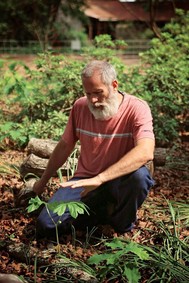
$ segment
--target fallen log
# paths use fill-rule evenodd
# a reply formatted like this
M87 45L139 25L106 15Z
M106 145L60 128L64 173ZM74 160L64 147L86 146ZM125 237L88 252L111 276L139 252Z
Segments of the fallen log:
M55 141L50 139L42 139L32 138L29 142L27 147L27 151L28 155L30 154L34 154L39 157L43 158L47 158L48 159L53 151L58 142Z
M34 154L39 157L44 158L49 158L54 149L58 142L55 141L50 139L42 139L32 138L29 142L27 148L28 155L30 154ZM166 159L167 150L166 148L158 147L160 148L155 148L154 161L154 165L157 166L163 166L165 165Z
M154 159L154 167L163 166L165 165L167 156L167 149L165 148L155 148Z
M47 165L48 161L48 160L54 149L57 144L57 142L49 139L42 139L32 138L28 144L27 149L28 156L27 157L23 162L20 167L20 172L22 176L26 176L28 174L33 174L39 177L42 175ZM167 150L166 148L157 148L155 149L154 160L154 166L155 168L159 166L164 166L166 162ZM71 173L72 169L76 166L77 162L77 158L73 158L69 157L65 164L61 167L61 172L63 176L66 176ZM54 175L57 176L57 174Z
M58 142L55 141L50 139L42 139L32 138L29 142L27 148L28 155L31 154L33 154L39 157L44 158L49 158L51 154ZM164 166L166 161L167 148L155 148L154 163L155 166Z
M0 283L26 283L25 279L24 281L20 279L17 275L11 274L6 274L0 273Z
M34 154L30 154L30 155L26 157L26 158L23 162L20 167L20 174L24 177L28 174L33 174L40 177L43 173L47 165L48 161L48 159L42 158L35 155Z
M27 155L34 154L39 157L49 159L49 158L51 155L58 142L50 139L42 139L32 138L29 142L27 146ZM80 146L78 145L76 145L76 147L80 152Z
M34 154L29 154L23 162L20 167L20 175L21 173L22 177L26 177L27 174L32 174L36 176L41 177L47 165L48 161L48 159L39 157ZM72 158L68 158L68 159L66 162L60 169L63 176L66 176L72 173L72 169L77 163L77 159ZM58 175L57 172L53 175L56 176Z
M76 279L79 278L80 282L96 283L99 282L96 277L86 271L82 267L82 265L78 262L62 256L58 256L57 247L51 248L46 249L41 251L36 247L29 246L22 243L15 243L10 245L9 246L8 244L7 249L12 258L17 259L15 260L20 261L23 263L27 263L27 258L29 258L31 264L35 264L34 263L37 257L37 261L38 267L42 266L46 266L48 267L51 263L51 266L58 266L58 265L62 267L62 275ZM10 283L19 283L24 281L0 281L0 282L5 283L3 282Z

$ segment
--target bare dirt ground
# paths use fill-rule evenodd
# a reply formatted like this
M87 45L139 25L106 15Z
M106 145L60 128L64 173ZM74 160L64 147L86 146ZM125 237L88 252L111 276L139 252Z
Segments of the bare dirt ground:
M0 59L7 60L7 62L13 61L16 60L20 61L30 66L30 68L34 68L35 66L35 61L37 57L36 55L26 55L22 54L18 55L10 54L0 54ZM125 56L120 56L120 57L125 64L129 66L138 65L140 62L140 60L138 56L129 56L123 55ZM76 54L72 56L78 58L80 57Z

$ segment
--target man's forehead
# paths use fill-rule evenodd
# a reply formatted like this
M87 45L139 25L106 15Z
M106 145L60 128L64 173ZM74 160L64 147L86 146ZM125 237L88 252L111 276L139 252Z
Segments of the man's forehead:
M101 81L102 76L100 72L99 71L95 71L89 76L85 76L84 75L83 80L90 80L91 78L91 80L95 78L96 79L100 79Z

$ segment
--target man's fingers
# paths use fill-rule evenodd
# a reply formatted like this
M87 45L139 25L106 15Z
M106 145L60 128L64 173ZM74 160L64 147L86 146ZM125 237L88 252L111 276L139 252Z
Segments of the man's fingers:
M60 186L64 188L69 187L74 188L78 188L83 186L84 185L82 181L80 180L76 181L72 181L63 183L60 183Z
M60 186L64 188L67 187L72 187L75 183L76 185L76 180L75 182L73 181L69 181L71 182L60 183Z

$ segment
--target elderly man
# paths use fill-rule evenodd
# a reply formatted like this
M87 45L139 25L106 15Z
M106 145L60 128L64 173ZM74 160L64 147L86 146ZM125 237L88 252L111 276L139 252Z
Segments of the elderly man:
M75 102L71 111L68 123L64 132L60 140L50 158L46 169L40 180L35 183L33 190L36 194L40 195L48 181L53 175L66 161L73 149L77 141L80 141L81 150L77 169L72 179L62 184L50 201L82 201L90 207L90 215L80 215L75 221L70 215L68 210L61 218L52 212L52 216L55 222L59 221L59 234L67 233L72 225L79 229L91 228L100 224L108 224L112 226L116 232L123 233L131 230L136 219L137 210L145 200L150 188L154 183L149 171L145 165L149 162L153 160L154 148L154 138L151 112L146 102L136 97L118 90L118 82L116 76L116 72L113 66L107 62L103 61L92 61L83 70L81 76L84 91L86 95ZM37 238L55 236L55 227L44 207L38 218L37 225Z

